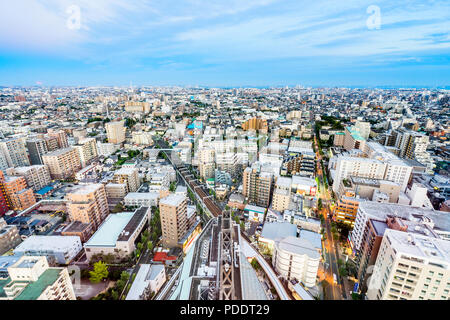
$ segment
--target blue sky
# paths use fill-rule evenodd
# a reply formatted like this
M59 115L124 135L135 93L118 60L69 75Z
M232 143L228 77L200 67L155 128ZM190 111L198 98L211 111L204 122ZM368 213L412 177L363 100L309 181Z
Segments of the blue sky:
M450 1L428 0L365 1L283 0L164 0L152 1L116 0L17 0L0 2L0 85L119 85L192 85L217 86L260 86L283 85L329 86L450 86ZM73 5L80 9L80 20L70 20L72 11L67 11ZM374 6L379 9L379 29L374 23L376 16ZM79 27L68 25L68 21L80 21Z

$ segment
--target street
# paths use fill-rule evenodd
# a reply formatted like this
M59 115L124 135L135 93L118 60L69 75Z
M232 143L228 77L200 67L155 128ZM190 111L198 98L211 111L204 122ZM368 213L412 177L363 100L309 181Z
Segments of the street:
M328 190L325 190L323 169L321 163L322 157L319 152L319 147L317 141L317 137L315 137L314 142L316 149L317 176L319 177L319 189L318 196L322 201L322 208L320 212L323 215L325 222L326 240L324 241L325 261L326 270L325 279L329 284L326 288L326 295L327 299L336 300L342 300L342 290L341 285L339 282L339 276L338 257L336 245L331 229L331 219L328 217L331 212L330 207L331 201L331 197ZM333 273L335 275L339 284L335 284Z

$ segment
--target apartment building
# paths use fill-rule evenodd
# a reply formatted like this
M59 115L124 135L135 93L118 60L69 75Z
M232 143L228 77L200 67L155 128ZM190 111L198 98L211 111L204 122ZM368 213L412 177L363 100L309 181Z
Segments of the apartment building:
M345 129L344 148L344 149L348 151L354 149L364 150L366 142L366 139L361 135L359 131L354 128L350 127L346 127Z
M171 194L166 197L161 199L159 204L162 230L162 241L164 246L169 247L173 247L180 246L180 241L186 234L188 230L187 207L187 199L184 195L178 194Z
M140 186L140 180L138 172L138 169L134 168L122 168L114 172L113 182L117 184L121 184L123 183L127 185L127 192L134 192L138 190Z
M6 139L0 140L0 151L4 156L9 167L26 166L30 165L30 163L25 145L21 138L12 138L10 139Z
M80 238L76 236L59 236L51 235L41 236L33 235L27 238L14 249L14 255L37 256L45 256L49 259L54 261L59 264L67 265L75 258L82 249Z
M372 276L368 285L367 298L370 300L448 300L450 296L450 258L449 254L450 250L450 242L440 239L418 234L414 234L391 229L385 231L373 272Z
M36 191L40 190L51 183L51 179L49 170L46 165L31 165L33 166L11 168L6 171L8 175L13 176L19 176L24 177L28 186L36 192Z
M444 212L423 208L412 207L398 204L386 203L379 203L370 201L360 202L354 224L354 228L349 236L350 243L355 253L358 255L361 249L363 236L368 220L371 219L379 221L385 221L389 217L397 217L407 221L421 221L430 227L432 231L438 235L442 239L450 240L450 217Z
M83 167L85 167L90 164L98 158L98 154L96 140L95 138L84 138L79 140L77 145L73 146L77 151L78 152L82 168Z
M63 130L53 129L49 129L47 135L49 137L51 137L56 138L57 144L60 149L69 147L68 138L66 132Z
M43 163L42 156L48 152L48 150L47 145L43 139L38 138L34 138L32 139L28 139L26 142L26 148L27 148L31 164L34 165L42 165Z
M70 221L79 221L85 223L90 224L95 231L101 223L102 223L109 213L107 198L105 188L103 184L91 184L80 186L66 194L68 212Z
M243 195L248 198L248 203L267 208L270 204L272 188L273 180L273 174L265 171L261 171L261 166L256 163L251 167L248 167L244 170L243 175Z
M32 189L28 187L25 178L21 176L5 176L1 170L0 172L0 187L5 197L6 202L8 206L11 210L23 210L28 208L37 202Z
M289 236L280 240L276 240L274 246L274 250L272 258L272 264L277 272L283 277L288 280L297 280L302 282L307 287L313 287L316 283L316 278L321 257L319 253L307 239L298 238L293 236Z
M348 191L338 199L337 204L334 211L334 215L335 221L345 223L353 226L354 222L356 218L358 208L360 203L367 200L360 197L353 192Z
M119 144L125 141L125 135L126 129L124 120L120 120L122 121L114 121L106 123L105 125L108 141L108 143Z
M272 206L273 209L282 212L285 210L289 209L289 206L291 198L291 191L292 179L285 177L278 177L276 181L273 195Z
M21 240L18 229L15 225L8 225L3 218L0 218L0 255L2 255L12 249L16 247L21 241Z
M111 143L107 143L97 142L97 148L98 154L106 157L114 153L118 148L115 144Z
M76 298L70 277L67 268L50 268L46 258L42 256L23 256L8 268L8 278L1 281L0 288L4 293L4 296L0 296L0 300L76 300Z
M55 151L46 154L42 156L43 163L48 166L50 173L52 179L58 179L62 180L67 178L73 175L81 169L81 163L79 155L75 148L69 147L70 148L59 149Z

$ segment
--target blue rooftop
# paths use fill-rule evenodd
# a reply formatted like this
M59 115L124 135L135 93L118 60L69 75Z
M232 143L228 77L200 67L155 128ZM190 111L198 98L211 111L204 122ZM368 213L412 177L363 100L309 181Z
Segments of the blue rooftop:
M43 195L47 193L53 189L53 186L49 185L50 186L45 186L45 187L35 192L38 193L36 194Z

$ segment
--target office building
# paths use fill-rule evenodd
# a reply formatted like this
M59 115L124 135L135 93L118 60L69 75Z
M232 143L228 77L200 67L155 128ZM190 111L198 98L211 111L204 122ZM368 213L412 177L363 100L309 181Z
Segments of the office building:
M114 256L115 261L121 261L130 257L135 250L136 249L135 244L137 238L143 229L150 216L151 209L147 207L142 207L133 212L122 212L114 214L110 214L93 235L84 245L84 247L88 261L96 254L110 255Z

